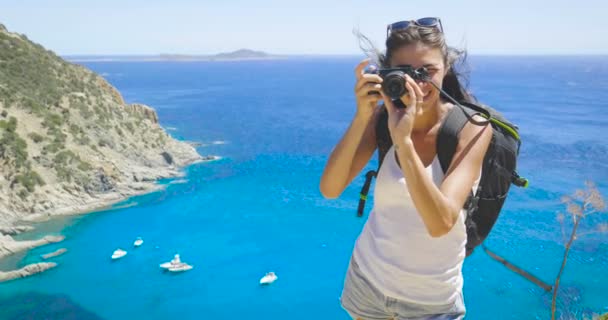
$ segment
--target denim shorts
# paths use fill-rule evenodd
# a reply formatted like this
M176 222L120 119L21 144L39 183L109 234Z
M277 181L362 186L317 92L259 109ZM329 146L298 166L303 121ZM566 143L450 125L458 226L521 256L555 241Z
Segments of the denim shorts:
M466 311L462 294L452 303L443 305L424 305L415 303L407 302L386 296L382 293L367 280L359 268L353 257L351 259L345 280L342 294L340 299L342 306L349 314L353 319L374 320L386 320L390 319L399 320L411 319L422 320L457 320L464 318Z

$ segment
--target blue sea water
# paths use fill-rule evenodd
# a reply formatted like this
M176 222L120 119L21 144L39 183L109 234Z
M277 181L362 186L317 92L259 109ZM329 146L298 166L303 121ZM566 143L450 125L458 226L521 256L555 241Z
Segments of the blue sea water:
M60 218L40 225L35 233L19 236L25 239L52 233L65 235L67 240L12 257L1 264L2 270L40 261L39 255L65 246L69 252L51 260L59 263L59 267L31 278L0 284L0 319L101 319L348 319L338 300L351 251L365 220L355 216L362 175L353 182L338 200L325 200L318 191L318 184L326 159L354 115L353 69L360 57L311 57L271 61L214 62L89 62L84 65L101 74L122 93L126 101L149 104L157 110L161 123L177 139L202 142L198 152L223 156L221 161L193 165L185 169L187 183L169 184L166 190L125 200L128 207L75 217ZM486 244L497 253L552 284L563 258L563 236L555 213L566 210L558 199L583 187L586 179L594 180L603 194L608 195L608 144L604 130L608 129L608 57L471 57L471 89L481 101L495 107L519 127L523 140L518 171L532 181L528 189L512 189L500 218ZM467 319L549 319L551 296L478 250L464 264ZM558 307L564 314L579 319L597 313L608 313L608 233L581 236L572 248L562 280ZM168 260L176 253L196 268L180 275L162 274L157 265ZM280 277L272 286L259 287L258 279L271 269ZM581 228L588 231L592 224L608 222L607 214L598 214L587 219ZM119 246L128 250L127 257L111 263L110 254ZM146 243L135 250L131 244L140 235ZM375 158L366 169L377 166Z

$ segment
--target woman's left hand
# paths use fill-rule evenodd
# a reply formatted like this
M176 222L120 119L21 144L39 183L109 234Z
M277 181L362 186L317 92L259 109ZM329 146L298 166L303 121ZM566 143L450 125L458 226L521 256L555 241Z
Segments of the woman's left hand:
M405 75L406 79L405 86L407 90L407 94L401 97L401 101L406 107L405 109L401 108L397 108L390 98L389 99L381 89L381 94L388 111L388 125L392 140L395 145L400 144L411 138L411 134L413 130L416 115L420 109L421 109L424 95L422 91L415 81L408 75Z

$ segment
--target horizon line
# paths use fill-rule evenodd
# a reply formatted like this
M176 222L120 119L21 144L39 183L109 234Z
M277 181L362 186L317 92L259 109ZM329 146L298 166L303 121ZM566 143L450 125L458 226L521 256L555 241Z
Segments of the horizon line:
M218 55L218 54L202 54L168 53L148 54L132 54L110 53L103 53L99 54L95 53L91 54L88 53L84 54L56 54L61 57L163 57L161 56L204 57L209 58ZM583 52L577 53L537 53L533 52L525 53L516 52L512 53L496 53L492 52L480 53L472 53L470 52L466 55L473 56L608 56L608 52L604 53L587 53ZM273 57L305 56L360 56L365 55L362 53L285 53L274 54L276 53L263 52ZM233 53L231 52L221 52L219 54L228 53Z

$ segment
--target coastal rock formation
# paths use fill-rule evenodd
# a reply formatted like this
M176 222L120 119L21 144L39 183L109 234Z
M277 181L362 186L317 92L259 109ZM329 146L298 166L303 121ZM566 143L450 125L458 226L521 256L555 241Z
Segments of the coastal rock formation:
M3 282L19 278L27 277L35 274L40 273L57 266L57 264L52 262L42 262L28 265L20 269L6 272L0 272L0 282Z
M150 107L142 104L129 104L131 105L127 105L127 108L131 109L131 112L145 118L149 120L154 124L158 124L158 117L156 111Z
M0 258L12 254L22 251L45 245L52 243L55 243L63 241L65 237L63 236L46 236L42 239L25 241L14 241L11 237L7 236L0 236Z
M20 34L10 32L0 23L0 257L41 244L49 238L31 242L15 242L10 236L32 228L16 226L29 221L44 221L55 215L82 213L102 208L131 196L160 189L155 180L182 176L181 167L203 159L191 145L173 138L160 126L158 116L153 108L140 104L127 104L119 92L101 76L80 65L70 63Z
M0 24L0 233L7 235L18 234L22 229L11 227L22 221L42 221L54 215L78 213L106 206L127 197L159 189L156 179L182 176L181 167L203 159L191 145L173 138L160 126L158 116L154 109L141 103L127 104L118 91L102 77L82 66L68 62L22 35L8 31Z
M47 259L61 255L68 251L64 247L53 252L41 255L41 258L46 260Z
M33 230L34 228L31 226L1 226L0 229L0 235L14 235Z

